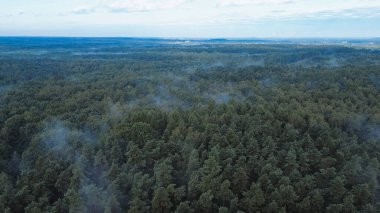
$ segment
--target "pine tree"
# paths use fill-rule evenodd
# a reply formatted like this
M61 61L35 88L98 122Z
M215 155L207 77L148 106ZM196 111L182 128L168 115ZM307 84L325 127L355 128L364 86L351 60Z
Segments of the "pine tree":
M234 197L234 195L230 188L230 184L229 180L224 180L226 181L223 181L220 187L220 189L217 194L218 199L220 199L221 200L223 205L229 205L229 201Z
M65 195L65 199L67 203L68 207L70 213L78 213L87 212L87 208L82 198L79 194L79 193L72 189L69 189Z
M118 213L122 212L120 206L120 205L115 195L113 193L108 199L105 207L105 211L103 212L108 213Z
M255 212L260 210L265 203L265 198L264 193L261 188L259 184L253 183L252 182L250 189L246 192L243 193L243 201L242 201L244 208L247 212Z
M171 183L172 181L172 175L173 167L171 163L170 159L166 159L156 164L154 170L154 175L156 183L156 185L165 187Z
M342 199L344 194L345 194L346 189L345 189L343 180L341 177L337 177L333 180L332 181L329 189L330 197L331 201L335 203L340 203Z
M211 190L208 190L208 191L202 194L197 202L198 207L201 213L202 212L211 212L213 208L213 200L214 196L212 194Z
M155 190L154 195L152 201L152 208L153 212L164 213L170 212L172 207L172 204L170 200L169 195L166 189L162 187L160 187Z

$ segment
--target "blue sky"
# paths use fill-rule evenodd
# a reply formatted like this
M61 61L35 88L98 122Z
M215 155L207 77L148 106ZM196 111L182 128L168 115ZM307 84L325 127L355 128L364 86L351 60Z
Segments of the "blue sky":
M380 37L380 0L10 0L0 0L0 36L117 36L140 37L179 37L183 38L230 37L250 38L255 37Z

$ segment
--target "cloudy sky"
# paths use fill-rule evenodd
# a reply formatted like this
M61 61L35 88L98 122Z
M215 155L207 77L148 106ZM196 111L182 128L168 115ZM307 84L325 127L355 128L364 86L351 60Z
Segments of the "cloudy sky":
M0 36L119 36L142 37L239 37L243 38L258 37L380 37L380 0L0 0Z

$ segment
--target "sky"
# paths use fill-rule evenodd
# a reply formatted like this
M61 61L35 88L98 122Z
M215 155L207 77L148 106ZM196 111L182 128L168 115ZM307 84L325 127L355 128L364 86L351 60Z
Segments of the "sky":
M121 37L150 37L183 38L302 38L310 37L317 38L323 37L356 38L365 38L380 37L380 0L0 0L0 36L58 36Z

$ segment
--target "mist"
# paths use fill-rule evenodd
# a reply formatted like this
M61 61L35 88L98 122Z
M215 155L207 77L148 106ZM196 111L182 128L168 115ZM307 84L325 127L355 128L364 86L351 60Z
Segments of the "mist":
M83 153L85 151L84 147L95 147L99 142L98 138L91 132L87 130L80 130L68 127L65 122L55 119L47 123L40 135L40 139L47 149L48 153L53 152L57 159L64 159L72 164L73 173L78 172L78 183L79 185L78 192L82 200L84 201L88 211L93 212L103 212L106 203L112 194L114 194L112 187L109 187L111 183L107 177L108 165L95 166L92 158L87 158L88 155ZM120 116L121 112L118 108L120 104L110 105L111 113L115 116Z

